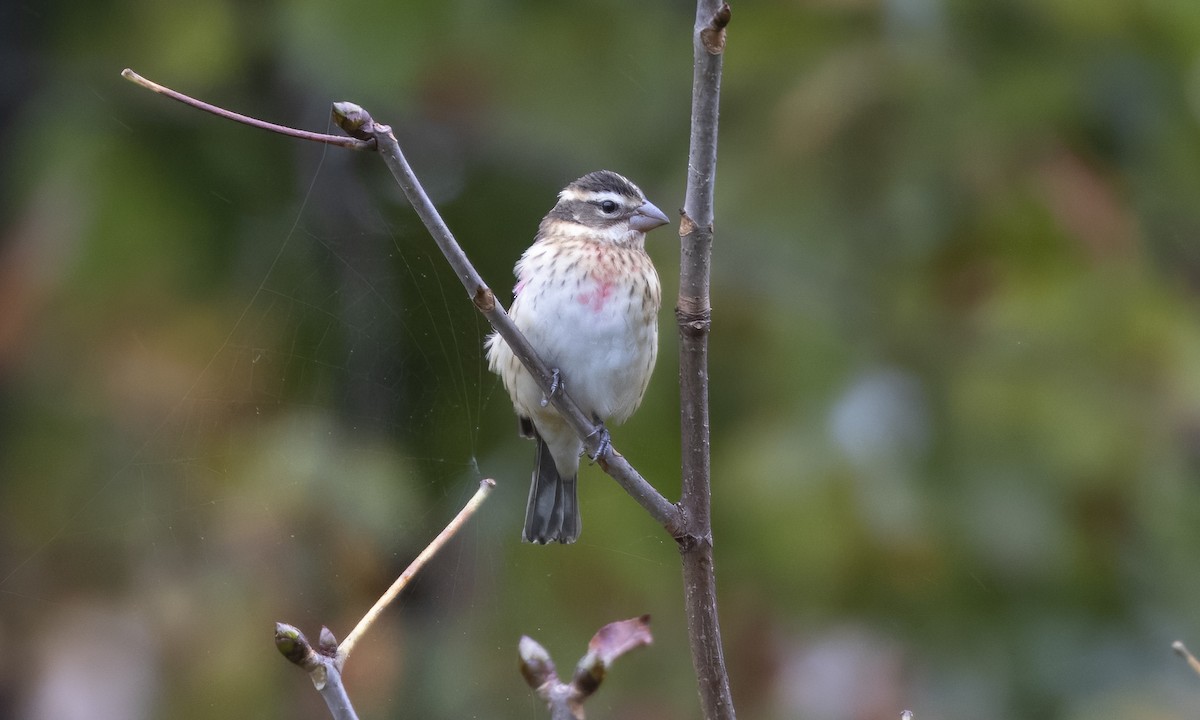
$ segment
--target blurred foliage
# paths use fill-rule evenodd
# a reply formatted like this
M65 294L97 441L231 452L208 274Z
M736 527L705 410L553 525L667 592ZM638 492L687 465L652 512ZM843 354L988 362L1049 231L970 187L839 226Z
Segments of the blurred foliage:
M565 182L601 166L629 174L664 209L682 204L688 133L692 7L687 3L580 2L242 3L10 3L0 16L0 620L0 717L324 717L322 702L270 644L275 620L342 634L488 475L501 483L489 504L350 659L347 682L364 717L542 717L517 672L516 639L530 633L567 663L602 623L650 612L656 645L621 661L588 707L594 717L697 717L674 544L595 468L583 470L584 534L577 547L532 548L517 542L532 448L517 438L506 395L482 365L483 324L376 158L288 141L185 109L119 79L122 67L234 110L309 129L326 129L330 101L351 99L392 125L451 227L495 289L508 288L512 265ZM937 718L1186 718L1200 705L1200 682L1169 650L1176 638L1200 645L1200 57L1200 3L1187 0L800 0L734 5L723 87L711 367L716 550L727 654L741 717L826 719ZM644 408L613 435L619 448L670 497L678 492L676 341L669 307L663 311L662 359ZM669 298L678 269L670 230L649 238Z

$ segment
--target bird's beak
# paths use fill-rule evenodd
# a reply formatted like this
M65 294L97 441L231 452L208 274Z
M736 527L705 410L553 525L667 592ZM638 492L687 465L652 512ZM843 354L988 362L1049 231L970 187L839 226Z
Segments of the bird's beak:
M630 218L630 227L637 231L644 233L670 222L668 217L658 208L650 202L646 202L638 208Z

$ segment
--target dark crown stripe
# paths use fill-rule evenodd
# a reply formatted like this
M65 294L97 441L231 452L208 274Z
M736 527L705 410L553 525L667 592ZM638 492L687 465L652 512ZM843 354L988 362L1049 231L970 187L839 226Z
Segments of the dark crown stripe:
M627 179L611 171L602 170L587 174L571 183L568 187L584 192L612 192L633 199L641 199L643 195L640 189Z

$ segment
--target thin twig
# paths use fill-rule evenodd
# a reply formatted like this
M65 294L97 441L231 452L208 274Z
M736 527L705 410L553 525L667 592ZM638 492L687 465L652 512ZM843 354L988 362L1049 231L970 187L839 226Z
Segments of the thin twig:
M342 681L342 670L353 648L378 617L398 595L413 577L462 527L476 511L495 486L495 480L486 478L480 481L480 487L464 507L437 537L426 547L364 616L350 634L339 644L331 631L323 627L318 646L314 647L299 629L284 623L276 623L275 646L286 659L307 671L316 688L326 703L334 720L358 720Z
M388 589L367 612L337 648L337 667L341 669L357 643L377 619L422 568L461 528L470 518L487 497L495 486L495 481L486 477L480 483L480 487L464 507L441 532L409 565Z
M698 0L694 36L694 77L687 187L681 227L681 258L679 297L676 310L680 336L680 362L682 505L687 524L686 542L681 542L685 600L689 638L703 714L707 720L733 720L735 715L723 653L717 607L711 514L710 450L708 372L708 337L711 323L710 276L713 229L713 204L716 167L720 85L727 26L731 17L730 5L720 0Z
M244 115L198 100L146 79L127 67L121 72L121 76L143 87L187 105L236 122L290 137L358 150L372 149L372 143L341 135L316 133L271 123Z

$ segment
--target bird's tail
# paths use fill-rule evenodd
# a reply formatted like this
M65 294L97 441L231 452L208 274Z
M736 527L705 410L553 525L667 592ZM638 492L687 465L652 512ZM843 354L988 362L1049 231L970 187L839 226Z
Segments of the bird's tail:
M522 536L522 541L543 544L554 541L561 543L573 543L579 537L581 526L577 495L577 474L567 478L561 477L549 448L541 437L536 435L537 456L533 473Z

